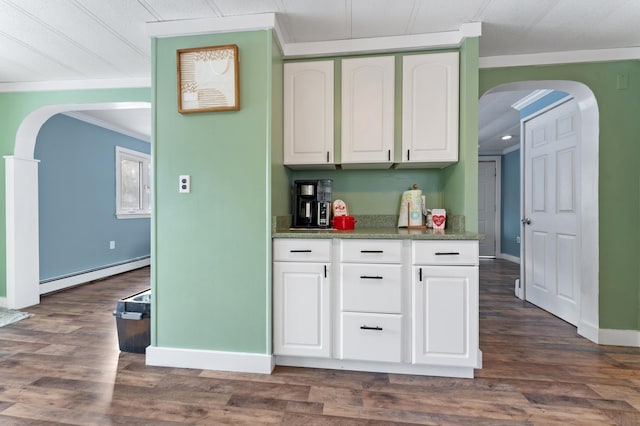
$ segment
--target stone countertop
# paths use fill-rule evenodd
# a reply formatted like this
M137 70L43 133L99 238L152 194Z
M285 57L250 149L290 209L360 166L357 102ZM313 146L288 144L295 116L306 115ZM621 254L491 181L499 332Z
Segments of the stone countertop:
M401 239L424 240L481 240L485 237L481 234L462 231L451 231L447 230L441 231L399 228L358 228L356 224L356 229L352 230L292 230L288 228L278 229L272 234L272 238L297 238L320 239L336 238L347 239Z

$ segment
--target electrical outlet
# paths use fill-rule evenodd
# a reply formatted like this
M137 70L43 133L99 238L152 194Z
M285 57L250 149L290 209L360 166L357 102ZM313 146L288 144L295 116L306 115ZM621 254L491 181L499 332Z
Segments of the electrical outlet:
M520 236L516 236L516 243L519 244L521 243L521 238Z
M109 244L109 249L115 249L115 241L110 241Z
M180 175L179 178L179 192L182 193L190 193L190 175Z

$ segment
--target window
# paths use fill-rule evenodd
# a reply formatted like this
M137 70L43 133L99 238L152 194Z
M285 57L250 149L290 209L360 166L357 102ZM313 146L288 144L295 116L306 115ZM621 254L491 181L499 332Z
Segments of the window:
M147 154L116 146L116 215L118 219L137 218L146 218L150 217L151 209L151 157Z

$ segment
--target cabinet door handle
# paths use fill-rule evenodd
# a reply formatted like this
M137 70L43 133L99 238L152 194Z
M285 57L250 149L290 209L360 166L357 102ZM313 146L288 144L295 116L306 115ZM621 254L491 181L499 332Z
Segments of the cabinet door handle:
M389 148L388 153L388 161L391 161L390 150Z
M379 253L383 253L383 250L361 250L361 253L366 254Z
M327 267L328 266L324 265L324 277L327 278Z
M329 163L330 159L330 157L329 159L330 155L329 151L327 151L326 158L326 162Z
M422 276L422 268L419 268L419 280L421 283L423 279Z
M384 329L382 328L377 326L373 327L368 326L364 325L360 326L360 329L365 330L370 330L381 331Z
M368 276L364 275L359 277L362 279L370 279L377 280L381 280L384 278L381 276Z
M293 249L289 251L292 253L310 253L313 251L309 249L299 250L293 250Z
M408 148L407 153L407 161L410 161L410 151Z
M460 253L458 252L436 252L435 254L436 256L447 255L460 255Z

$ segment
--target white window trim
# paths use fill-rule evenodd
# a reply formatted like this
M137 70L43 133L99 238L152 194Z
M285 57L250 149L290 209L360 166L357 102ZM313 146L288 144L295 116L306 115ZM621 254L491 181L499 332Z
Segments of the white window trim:
M120 208L121 202L121 159L129 159L143 163L143 169L151 170L151 155L118 146L116 146L115 151L116 198L115 209L117 219L124 219L150 218L152 202L151 197L151 173L142 173L141 178L141 189L142 209L138 210L124 210ZM148 195L145 195L145 189L148 189Z

